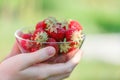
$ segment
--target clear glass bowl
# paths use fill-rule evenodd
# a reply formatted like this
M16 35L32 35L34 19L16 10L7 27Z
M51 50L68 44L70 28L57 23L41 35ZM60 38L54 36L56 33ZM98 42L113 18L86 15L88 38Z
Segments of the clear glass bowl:
M73 54L69 54L69 52L75 49L79 48L80 49L82 45L85 38L85 36L83 33L81 36L81 40L79 46L76 47L72 49L72 48L67 50L66 52L63 51L62 53L61 47L65 47L63 46L68 45L74 46L73 42L42 42L38 44L37 42L32 40L24 39L21 37L22 35L27 33L31 33L35 30L34 29L33 27L27 27L29 28L24 28L18 29L15 33L15 35L17 42L19 48L22 53L30 53L40 49L48 46L48 44L56 45L57 43L57 49L56 50L57 52L55 56L50 59L49 58L49 62L57 63L60 62L66 62L68 59L68 57L64 59L64 58L61 58L64 60L59 61L59 59L55 58L59 56L60 58L60 56L63 57L63 54L64 56L69 55L71 57L75 55Z

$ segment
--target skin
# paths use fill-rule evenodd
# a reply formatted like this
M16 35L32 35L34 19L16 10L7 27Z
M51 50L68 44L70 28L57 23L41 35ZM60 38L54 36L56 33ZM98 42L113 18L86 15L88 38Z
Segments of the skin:
M0 63L0 80L61 80L66 78L69 77L73 70L79 62L81 58L82 55L80 50L76 50L71 53L76 53L73 58L68 61L69 62L63 63L54 64L40 63L40 62L44 61L53 56L54 56L55 52L55 49L54 48L50 46L39 50L35 52L28 54L21 54L21 53L16 43L15 44L11 52L7 57L7 58ZM40 64L35 64L38 63Z

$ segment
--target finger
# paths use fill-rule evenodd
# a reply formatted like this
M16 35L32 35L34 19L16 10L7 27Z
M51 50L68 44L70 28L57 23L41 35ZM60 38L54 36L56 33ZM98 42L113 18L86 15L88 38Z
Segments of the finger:
M66 73L68 74L62 74L49 77L46 79L44 80L62 80L68 78L70 75L70 73Z
M37 80L41 80L45 79L49 77L59 75L72 73L71 72L72 69L69 68L69 66L67 66L63 63L59 63L61 64L40 64L36 66L32 66L28 68L23 71L21 71L21 74L26 75L30 77L31 77L31 76Z
M30 54L26 53L28 54L22 54L14 56L10 58L3 62L7 64L6 65L12 68L13 67L14 67L19 70L21 70L22 68L22 70L36 63L41 62L48 59L48 58L52 57L55 53L55 49L52 47L48 47L44 48Z
M8 55L4 60L10 57L20 54L21 52L19 49L18 44L17 46L17 42L15 42L11 51L9 55L8 53Z
M74 56L74 57L70 60L65 64L69 65L74 68L79 62L82 56L82 53L80 49Z
M59 75L64 74L70 74L72 71L74 67L72 67L76 65L76 63L71 61L73 60L74 62L74 58L71 59L71 60L66 63L52 64L40 64L34 67L30 67L30 68L23 71L22 73L28 75L29 76L36 77L38 79L42 80L47 78L51 76ZM74 57L79 56L77 54L79 53L78 51Z

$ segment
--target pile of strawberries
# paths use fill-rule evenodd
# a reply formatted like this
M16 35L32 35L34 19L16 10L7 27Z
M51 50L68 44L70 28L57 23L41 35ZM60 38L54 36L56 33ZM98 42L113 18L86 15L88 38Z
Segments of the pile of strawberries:
M64 21L60 22L53 17L51 17L44 19L45 20L39 22L35 27L35 30L28 33L24 33L20 36L24 39L20 41L20 44L22 48L24 51L25 52L33 52L40 49L41 48L48 46L53 46L56 50L56 55L52 58L56 58L56 56L65 55L71 51L75 49L80 47L82 40L82 27L77 21L73 20Z

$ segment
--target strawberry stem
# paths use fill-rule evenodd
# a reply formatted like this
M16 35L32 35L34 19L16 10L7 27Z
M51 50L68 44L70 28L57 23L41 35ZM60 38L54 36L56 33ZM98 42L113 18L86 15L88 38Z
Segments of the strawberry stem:
M51 32L57 32L57 26L56 26L58 22L54 17L50 17L46 19L45 22L47 24L46 29L47 30Z
M60 44L60 52L63 53L61 52L67 53L70 48L71 48L70 43L66 43L66 38L64 38L64 43Z
M46 32L39 32L36 34L35 41L37 41L38 45L40 42L46 42L46 41L48 38L48 36Z
M65 27L67 31L68 29L68 21L67 20L63 20L65 21L61 22L61 24L62 22L61 27Z

